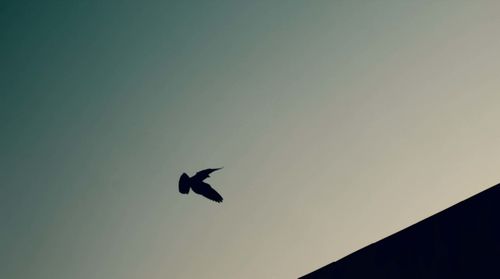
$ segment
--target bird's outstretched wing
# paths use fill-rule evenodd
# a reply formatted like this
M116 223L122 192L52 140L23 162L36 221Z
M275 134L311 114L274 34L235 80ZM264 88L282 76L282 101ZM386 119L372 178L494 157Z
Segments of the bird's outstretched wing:
M189 181L189 177L187 174L183 173L180 178L179 181L179 192L183 194L188 194L190 189Z
M198 190L198 194L199 194L211 200L219 203L223 201L223 199L221 195L208 184L207 183L203 183L203 187L202 188Z
M211 173L218 170L222 169L222 167L220 168L208 169L202 170L196 173L192 178L196 179L197 180L201 181L209 177L210 173Z

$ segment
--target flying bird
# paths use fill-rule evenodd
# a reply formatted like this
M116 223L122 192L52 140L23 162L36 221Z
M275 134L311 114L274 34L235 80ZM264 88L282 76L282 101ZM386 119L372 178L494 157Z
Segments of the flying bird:
M179 183L179 192L183 194L188 194L191 189L196 193L205 197L211 200L219 203L223 201L223 197L208 184L203 181L207 178L210 177L210 173L222 169L222 168L208 169L202 170L197 172L194 176L190 177L185 173L180 176Z

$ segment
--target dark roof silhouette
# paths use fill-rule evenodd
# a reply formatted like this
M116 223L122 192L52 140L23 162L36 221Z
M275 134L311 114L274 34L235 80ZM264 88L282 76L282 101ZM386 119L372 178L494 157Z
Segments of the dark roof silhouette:
M303 279L328 278L342 279L347 278L369 278L400 279L423 278L427 279L438 278L500 278L500 183L449 208L394 234L357 251L341 259L302 277Z
M190 177L185 173L182 174L179 180L179 192L183 194L188 194L191 188L194 192L207 198L211 200L219 203L223 201L222 196L208 184L204 182L204 179L208 178L212 172L222 169L223 168L216 168L214 169L207 169L197 172L194 176Z

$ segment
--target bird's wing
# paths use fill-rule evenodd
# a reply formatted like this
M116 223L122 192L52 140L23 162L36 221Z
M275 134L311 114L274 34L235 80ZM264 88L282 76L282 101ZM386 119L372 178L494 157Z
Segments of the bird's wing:
M223 201L223 199L221 195L208 184L204 183L203 184L204 187L198 190L198 194L199 194L211 200L219 203Z
M211 173L218 170L222 169L222 167L220 168L208 169L202 170L196 173L192 178L196 179L197 180L201 181L209 177L210 173Z
M190 189L189 180L189 178L187 174L183 173L180 178L179 181L179 192L183 194L188 194Z

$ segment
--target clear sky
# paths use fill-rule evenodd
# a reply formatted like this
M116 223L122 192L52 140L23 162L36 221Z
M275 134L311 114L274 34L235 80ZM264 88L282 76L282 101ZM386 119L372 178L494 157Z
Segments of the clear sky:
M498 1L441 0L307 1L16 1L2 1L0 11L0 278L77 279L297 278L399 230L499 182L500 143L500 22ZM221 205L195 195L181 196L176 188L180 173L225 166L208 180L225 198Z

